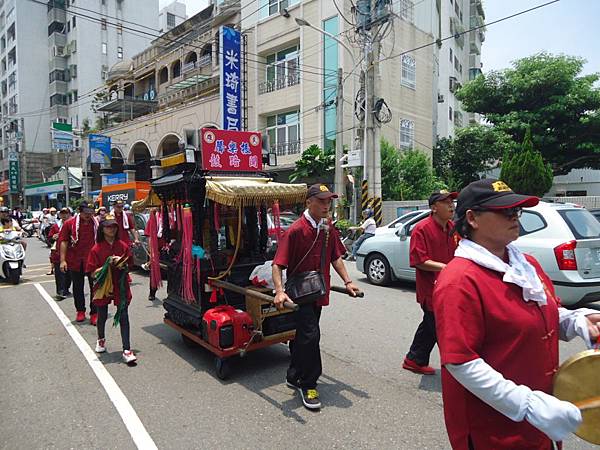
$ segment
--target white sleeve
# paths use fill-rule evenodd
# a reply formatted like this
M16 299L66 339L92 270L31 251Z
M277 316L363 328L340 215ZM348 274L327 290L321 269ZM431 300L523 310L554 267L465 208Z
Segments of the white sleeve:
M458 365L446 364L446 368L456 380L474 395L487 404L515 422L526 420L553 440L561 441L578 428L582 421L581 414L578 408L572 404L558 399L541 391L533 391L525 385L517 385L504 377L490 366L483 359L479 358L472 361Z
M572 340L576 336L582 337L587 347L591 349L594 345L591 341L587 324L586 316L592 314L597 314L598 311L586 308L581 308L574 310L569 310L560 306L559 311L559 335L561 340L568 341Z

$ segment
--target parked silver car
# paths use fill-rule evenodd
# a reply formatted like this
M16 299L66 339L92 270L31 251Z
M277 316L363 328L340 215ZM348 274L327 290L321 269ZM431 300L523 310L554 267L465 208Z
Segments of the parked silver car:
M541 202L537 206L524 209L520 222L520 236L515 243L521 250L535 257L552 280L562 303L566 305L582 304L600 300L600 223L585 209L577 205ZM387 285L393 280L415 280L415 271L409 265L410 234L415 225L429 214L427 210L406 222L392 234L377 235L365 241L358 252L356 264L358 269L365 274L370 282L377 285Z

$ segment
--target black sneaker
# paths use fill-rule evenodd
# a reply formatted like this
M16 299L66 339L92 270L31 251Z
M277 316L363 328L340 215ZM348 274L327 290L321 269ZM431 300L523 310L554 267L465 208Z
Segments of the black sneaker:
M72 296L72 293L71 292L67 290L68 291L66 291L62 294L66 297L68 297Z
M321 408L321 403L319 399L319 395L317 389L300 389L302 399L304 406L308 409L315 410Z
M58 294L56 296L55 294L54 300L58 302L64 300L66 297L64 295Z
M286 376L286 385L290 388L292 389L296 389L300 390L300 385L299 387L298 381L293 381L289 380Z
M154 296L148 296L148 301L154 302L156 299L156 297Z

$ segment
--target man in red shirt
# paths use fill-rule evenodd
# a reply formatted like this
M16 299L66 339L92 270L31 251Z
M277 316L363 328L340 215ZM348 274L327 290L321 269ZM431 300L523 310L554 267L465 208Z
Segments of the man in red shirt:
M316 387L318 379L322 372L321 358L319 345L320 339L319 321L322 307L329 304L330 277L331 264L343 280L349 294L355 297L358 290L350 278L341 257L346 253L338 232L328 219L332 198L339 197L322 184L314 184L308 190L306 203L307 208L299 219L295 221L279 240L276 254L273 263L273 279L275 287L275 305L281 310L285 301L291 301L284 289L282 274L284 269L288 268L288 277L294 274L321 269L321 257L323 245L327 242L323 264L323 274L327 294L313 302L300 305L299 310L295 312L296 330L295 340L290 343L291 360L286 379L287 385L301 393L304 406L309 409L319 409L321 405Z
M113 212L118 229L117 239L121 240L131 246L131 240L129 232L130 230L134 236L134 245L139 245L140 241L138 232L135 227L135 221L133 215L124 211L124 203L121 199L113 202Z
M553 379L559 365L558 340L570 340L579 335L590 349L600 334L600 312L582 308L571 311L561 307L551 281L534 257L522 254L512 243L520 235L519 218L522 207L536 206L538 197L515 194L502 180L483 179L474 182L463 189L458 197L456 211L456 229L462 237L452 260L439 276L432 295L442 367L442 391L446 426L452 448L456 450L481 449L510 450L550 450L556 447L551 441L561 441L581 425L582 415L575 405L552 396Z
M423 375L432 375L436 372L429 364L430 354L436 343L435 322L431 301L434 285L439 273L453 257L457 244L454 233L451 219L454 213L454 200L457 196L457 192L450 192L443 190L432 193L428 202L431 209L431 215L417 224L411 232L410 247L410 266L416 268L416 298L423 311L423 319L418 327L409 351L403 362L403 368Z
M89 252L95 244L97 225L93 217L94 208L84 200L79 207L79 213L65 222L60 231L59 239L60 245L60 270L64 273L69 271L73 285L73 294L76 311L76 321L82 323L85 319L85 311L84 280L87 275L91 293L92 287L92 281L90 274L86 272L86 265ZM97 320L96 307L91 300L90 294L90 324L95 325Z

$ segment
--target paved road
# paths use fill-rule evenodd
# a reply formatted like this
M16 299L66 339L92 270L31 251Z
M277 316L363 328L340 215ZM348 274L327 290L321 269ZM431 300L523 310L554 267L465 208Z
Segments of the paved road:
M34 284L38 283L51 295L55 295L52 277L46 275L47 251L38 240L29 239L28 268L22 284L16 287L0 284L0 342L2 353L0 370L0 448L13 449L64 448L136 448L126 423L131 426L136 416L158 448L346 448L449 449L443 422L440 378L418 376L399 368L420 317L420 310L414 299L414 286L401 284L386 288L372 286L351 267L351 274L366 293L365 300L352 300L338 294L333 295L333 306L326 309L322 319L322 346L324 370L320 388L324 408L319 412L309 412L302 407L297 395L283 383L289 356L286 346L280 345L249 354L246 358L235 361L231 378L222 382L214 376L212 356L204 350L185 346L177 332L162 324L163 310L161 302L147 302L147 276L134 274L134 300L131 306L132 342L140 363L134 368L120 362L120 337L117 329L107 325L108 352L99 358L135 411L122 418L83 355ZM97 337L93 326L73 322L73 327L92 348ZM583 348L579 342L561 343L561 358L565 358ZM57 304L70 320L75 320L72 298ZM565 449L587 449L591 446L574 437L566 444ZM432 365L439 367L439 357L435 350ZM165 297L164 288L157 296Z

